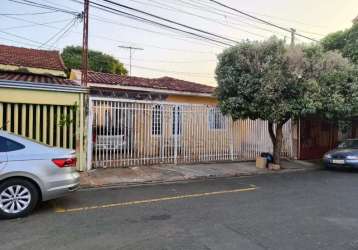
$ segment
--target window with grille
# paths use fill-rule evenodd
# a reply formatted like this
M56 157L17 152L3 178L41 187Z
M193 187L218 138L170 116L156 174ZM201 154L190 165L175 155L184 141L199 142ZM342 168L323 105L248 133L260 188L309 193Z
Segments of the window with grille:
M156 105L153 107L152 114L152 135L161 135L162 133L163 114L163 113L161 105Z
M180 135L182 131L182 110L180 106L174 106L173 109L173 117L172 130L172 134L175 135Z
M224 117L220 111L220 110L216 108L211 108L213 109L209 109L208 117L208 121L209 129L224 129Z

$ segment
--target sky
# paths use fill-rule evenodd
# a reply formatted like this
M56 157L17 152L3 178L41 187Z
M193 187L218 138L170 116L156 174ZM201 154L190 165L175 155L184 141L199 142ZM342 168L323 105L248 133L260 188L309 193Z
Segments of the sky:
M143 49L134 51L132 62L132 75L152 78L166 76L182 79L215 86L215 69L217 61L217 57L228 45L216 44L198 39L186 34L176 32L146 23L110 13L90 7L89 38L89 48L102 51L113 56L122 62L129 68L129 51L117 46L131 46ZM353 18L358 15L358 0L265 0L217 0L225 4L255 16L286 28L295 28L297 32L317 40L334 31L345 29L351 26ZM263 40L275 35L283 39L290 39L290 33L263 24L214 4L208 0L112 0L161 17L213 33L235 41L250 40ZM82 23L74 20L74 16L68 13L52 12L37 7L24 5L10 0L0 0L0 43L10 45L33 48L60 50L69 45L82 45ZM76 12L81 12L83 6L74 0L30 0L37 3L41 3ZM147 16L112 5L111 7L115 8L148 18ZM311 41L297 36L296 43L311 43ZM94 2L111 6L101 0L91 0ZM63 36L59 35L68 29Z

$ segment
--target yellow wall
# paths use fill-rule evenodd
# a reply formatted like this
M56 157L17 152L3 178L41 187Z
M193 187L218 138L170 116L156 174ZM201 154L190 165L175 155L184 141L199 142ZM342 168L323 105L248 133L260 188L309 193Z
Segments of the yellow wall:
M41 104L65 105L74 105L76 102L79 103L80 94L78 93L58 92L42 90L17 89L5 88L0 88L0 102L15 103Z
M166 101L171 102L183 103L194 104L201 104L216 105L217 103L217 99L214 97L209 97L191 96L186 96L174 95L170 95L166 100Z
M80 80L78 76L79 73L80 75L80 71L74 70L72 69L70 72L69 79L72 80Z
M75 139L77 155L77 166L78 170L86 170L86 135L85 137L87 119L84 114L84 97L85 93L80 93L58 92L42 90L16 89L6 88L0 88L0 129L5 124L2 124L4 117L6 122L6 130L18 134L25 136L50 145L73 148ZM59 126L58 122L61 118L61 115L68 115L72 121L75 117L76 124ZM77 103L79 109L74 111L69 108ZM55 136L54 131L56 131L56 139ZM12 111L14 115L11 115Z

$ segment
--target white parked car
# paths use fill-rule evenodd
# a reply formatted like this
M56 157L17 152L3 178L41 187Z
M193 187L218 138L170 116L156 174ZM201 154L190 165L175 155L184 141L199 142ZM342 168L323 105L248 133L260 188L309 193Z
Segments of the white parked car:
M78 189L80 182L79 173L75 170L76 162L75 150L72 150L52 147L0 130L0 218L4 219L8 219L26 216L31 213L38 203L38 202L53 199L62 196Z
M99 151L104 150L121 150L123 151L128 150L131 144L130 143L131 134L129 130L117 130L113 128L110 129L106 128L95 128L93 132L93 141L95 150Z

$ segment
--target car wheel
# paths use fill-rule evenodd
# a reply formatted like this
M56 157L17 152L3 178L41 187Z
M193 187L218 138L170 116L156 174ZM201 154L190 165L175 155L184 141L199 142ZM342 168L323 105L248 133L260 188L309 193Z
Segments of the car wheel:
M39 198L39 192L35 185L29 181L24 179L10 179L0 184L0 219L11 219L20 217L24 217L30 214L36 206L38 202Z

